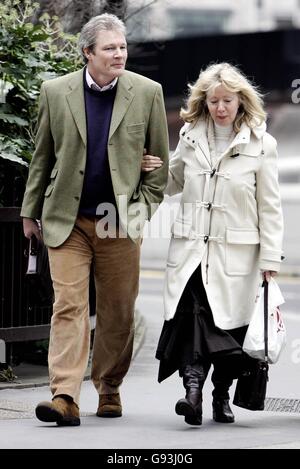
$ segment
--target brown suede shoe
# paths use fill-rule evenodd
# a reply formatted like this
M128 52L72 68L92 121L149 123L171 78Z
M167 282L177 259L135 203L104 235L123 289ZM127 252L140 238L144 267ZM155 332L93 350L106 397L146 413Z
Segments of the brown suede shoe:
M58 426L80 426L79 410L78 406L70 399L72 398L67 399L60 396L54 398L52 402L45 401L38 404L35 410L37 418L44 422L56 422Z
M122 415L122 407L119 393L115 393L117 394L103 394L99 395L99 402L98 409L96 415L99 417L106 417L110 418L117 417L121 417Z

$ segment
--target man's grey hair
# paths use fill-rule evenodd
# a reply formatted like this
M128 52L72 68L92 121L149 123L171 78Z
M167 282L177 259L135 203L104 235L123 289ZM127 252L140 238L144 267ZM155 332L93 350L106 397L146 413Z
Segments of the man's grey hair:
M116 16L112 14L106 13L99 15L92 18L84 25L80 33L78 45L82 56L85 62L88 62L84 54L83 49L87 48L92 51L95 46L98 33L102 31L118 31L126 35L126 27L123 21Z

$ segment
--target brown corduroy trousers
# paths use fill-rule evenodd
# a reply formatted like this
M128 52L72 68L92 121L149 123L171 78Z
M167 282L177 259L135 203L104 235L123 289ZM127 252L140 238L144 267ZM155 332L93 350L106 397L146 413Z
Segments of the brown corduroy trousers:
M134 305L138 293L139 275L140 243L135 243L127 237L99 238L96 232L97 219L79 216L69 238L58 248L48 248L50 268L55 294L54 309L51 324L49 351L49 370L51 391L53 395L66 394L71 396L78 405L80 390L88 362L90 342L89 307L89 281L91 264L93 259L96 296L96 327L94 339L91 377L98 393L103 394L116 393L129 367L131 361L134 333Z

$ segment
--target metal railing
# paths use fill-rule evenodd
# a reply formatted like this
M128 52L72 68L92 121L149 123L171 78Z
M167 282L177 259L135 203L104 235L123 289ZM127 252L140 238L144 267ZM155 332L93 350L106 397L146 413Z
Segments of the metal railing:
M45 272L43 289L37 288L36 279L26 277L27 263L28 241L23 234L22 221L20 217L20 208L12 208L1 208L0 213L0 339L6 343L43 339L48 338L49 336L53 297L52 292L52 286L47 259L46 248L42 247L45 251L46 263L44 264Z

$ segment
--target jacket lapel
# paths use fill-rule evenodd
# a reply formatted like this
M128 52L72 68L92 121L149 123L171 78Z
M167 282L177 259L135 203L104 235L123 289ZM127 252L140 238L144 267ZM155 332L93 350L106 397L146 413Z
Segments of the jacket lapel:
M110 139L118 127L127 111L128 108L134 96L134 94L131 90L133 86L130 79L125 72L118 80L117 89L113 110L111 122L109 135L109 139Z
M83 76L84 68L74 74L70 80L69 85L70 91L66 97L73 117L77 127L80 135L85 145L86 145L86 121L85 106L84 97Z

